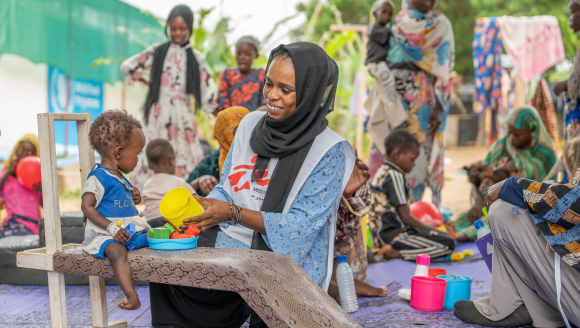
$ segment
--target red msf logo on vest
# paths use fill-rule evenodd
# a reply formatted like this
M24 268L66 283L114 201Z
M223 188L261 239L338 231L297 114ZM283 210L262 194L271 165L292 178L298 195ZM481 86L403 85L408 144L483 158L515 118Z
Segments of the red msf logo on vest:
M235 193L241 190L250 190L250 183L257 156L254 156L251 160L251 165L239 165L233 168L232 173L228 177L230 184L233 188ZM260 186L268 186L271 179L261 179L254 182ZM266 167L266 171L264 172L264 176L268 176L268 167Z

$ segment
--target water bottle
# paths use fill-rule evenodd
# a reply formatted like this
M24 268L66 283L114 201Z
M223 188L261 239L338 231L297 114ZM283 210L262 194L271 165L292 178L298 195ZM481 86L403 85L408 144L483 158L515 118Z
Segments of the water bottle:
M426 254L419 254L418 256L417 254L416 264L417 264L414 276L420 276L427 277L428 275L428 269L430 262L430 256Z
M482 220L478 220L474 222L474 226L477 230L477 239L479 239L492 232L486 227L485 226Z
M337 284L338 286L340 299L342 308L348 313L352 313L358 311L358 303L355 289L354 284L354 280L351 268L346 261L346 255L339 255L337 259L338 259L338 265L336 273Z
M490 229L487 228L481 220L478 220L474 222L474 226L477 230L477 239L480 239L491 233ZM493 245L489 243L487 243L487 255L491 255L493 251Z

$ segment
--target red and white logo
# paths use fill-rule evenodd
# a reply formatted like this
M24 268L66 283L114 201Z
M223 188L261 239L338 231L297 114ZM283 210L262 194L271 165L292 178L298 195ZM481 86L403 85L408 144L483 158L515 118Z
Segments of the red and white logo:
M239 165L233 168L232 173L228 177L230 184L233 188L235 193L241 190L250 190L250 182L257 158L255 155L251 160L251 165ZM255 183L260 186L268 186L271 179L256 179ZM268 165L263 175L264 176L268 177Z

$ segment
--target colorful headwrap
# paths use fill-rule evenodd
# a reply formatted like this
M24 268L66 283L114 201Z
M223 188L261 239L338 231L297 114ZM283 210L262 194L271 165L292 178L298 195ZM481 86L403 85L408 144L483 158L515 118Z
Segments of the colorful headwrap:
M21 142L30 142L35 146L36 150L36 156L40 158L40 152L39 141L38 137L34 134L26 134L16 143L10 156L3 165L2 171L3 170L7 169L10 165L12 159L16 158L16 154L18 149Z
M518 129L534 130L532 137L532 146L528 149L524 150L514 147L507 134L492 145L488 153L485 161L491 165L497 165L499 160L505 155L508 155L520 173L521 177L538 181L542 181L556 161L556 151L553 140L550 137L535 108L525 105L512 109L508 116L506 123Z
M219 159L219 171L221 176L222 168L234 138L235 127L239 125L241 121L250 111L244 107L238 106L224 109L225 110L219 112L217 116L214 128L214 136L220 144L221 148Z

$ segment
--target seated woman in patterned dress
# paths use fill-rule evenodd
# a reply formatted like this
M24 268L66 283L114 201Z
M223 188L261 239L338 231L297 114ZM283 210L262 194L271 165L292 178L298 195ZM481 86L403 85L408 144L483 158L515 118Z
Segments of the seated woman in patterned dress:
M338 78L338 65L316 44L300 42L276 47L270 55L263 94L267 101L268 111L250 113L241 121L223 167L220 182L206 198L195 196L206 211L197 217L186 219L183 223L194 223L201 231L198 246L222 248L256 249L288 255L301 266L310 277L326 291L332 272L336 216L340 200L355 164L354 151L348 142L328 128L326 116L333 108ZM150 283L152 322L154 327L178 326L183 327L240 327L252 312L238 294L230 292ZM250 327L266 327L255 313L250 320Z

